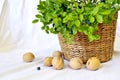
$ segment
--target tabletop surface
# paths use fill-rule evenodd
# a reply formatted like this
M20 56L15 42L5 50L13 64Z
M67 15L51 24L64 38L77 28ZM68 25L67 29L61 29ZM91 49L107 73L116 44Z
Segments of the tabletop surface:
M56 50L60 50L60 48L57 35L49 34L49 35L44 32L39 28L43 25L41 24L32 24L32 21L35 17L36 12L37 14L36 8L39 2L39 0L0 0L0 80L120 80L120 37L117 37L116 38L115 42L115 46L113 58L109 61L105 63L102 63L100 69L96 71L91 71L85 68L85 64L80 70L75 70L71 69L68 65L68 61L65 61L65 68L61 70L56 70L52 67L46 67L43 65L43 61L44 57L49 56L50 56L53 51ZM33 62L29 63L24 62L22 58L23 54L28 51L33 52L35 56L35 60ZM117 27L117 34L120 36L120 11L119 13ZM39 70L37 70L37 66L38 67L42 68Z
M1 51L0 56L0 80L120 80L120 48L120 38L118 37L116 37L115 44L114 53L113 58L109 61L101 64L101 68L95 71L91 71L87 69L86 69L85 65L79 70L75 70L71 69L68 65L68 61L65 61L65 68L61 70L56 70L52 67L45 67L43 64L43 60L45 56L36 55L36 57L34 61L30 63L27 63L22 60L22 55L24 54L20 54L27 50L21 49L15 49L11 51L2 53ZM42 68L39 70L37 70L37 66L38 67Z

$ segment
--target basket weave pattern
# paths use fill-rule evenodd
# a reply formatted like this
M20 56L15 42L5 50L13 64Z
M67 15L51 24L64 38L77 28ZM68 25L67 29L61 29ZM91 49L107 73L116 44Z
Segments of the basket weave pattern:
M116 30L116 21L112 21L110 25L105 24L103 23L104 24L99 24L99 28L97 32L95 33L99 34L101 38L99 39L101 40L97 40L95 41L89 42L88 37L82 33L78 32L75 36L74 39L74 43L72 44L65 43L65 39L63 38L61 34L58 35L61 48L62 51L64 55L65 59L69 60L74 57L80 57L83 61L85 64L86 62L89 58L94 56L100 59L101 62L105 62L111 59L113 54L114 48L114 42Z

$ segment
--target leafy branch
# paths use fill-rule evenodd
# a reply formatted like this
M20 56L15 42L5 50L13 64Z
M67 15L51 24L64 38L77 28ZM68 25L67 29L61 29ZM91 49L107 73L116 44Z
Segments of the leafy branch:
M89 41L97 40L101 38L100 37L99 35L95 33L98 29L98 24L100 23L104 23L104 22L108 24L113 20L115 20L114 16L120 9L120 0L48 0L42 1L40 0L39 4L37 6L38 14L35 15L36 19L31 22L35 23L39 22L39 21L43 23L43 27L42 25L41 29L46 31L47 34L51 33L56 34L61 33L65 39L69 42L72 42L72 40L77 32L82 32L86 35L88 36Z

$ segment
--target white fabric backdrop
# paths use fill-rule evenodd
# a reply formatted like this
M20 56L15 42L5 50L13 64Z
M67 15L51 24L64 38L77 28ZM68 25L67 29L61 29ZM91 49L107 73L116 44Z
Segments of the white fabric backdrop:
M112 60L106 63L102 64L102 68L101 68L97 71L90 71L84 68L76 72L76 70L73 70L70 68L66 62L65 67L63 70L59 71L56 70L51 67L49 68L43 66L42 60L43 60L41 56L44 56L51 55L52 52L60 49L59 42L57 36L58 35L54 35L50 34L50 36L40 29L40 23L38 24L32 24L32 20L36 17L33 16L37 13L36 6L38 4L39 0L0 0L0 80L63 80L79 80L77 79L83 80L87 80L88 77L89 79L90 80L102 80L100 79L107 80L120 80L119 73L120 75L120 69L119 71L120 65L119 66L120 56L120 45L118 45L120 40L120 38L116 40L115 51L115 53ZM29 51L34 52L36 57L34 61L33 62L28 64L23 62L22 57L23 53L27 51ZM117 33L120 37L120 17L119 15L117 26ZM39 70L38 72L36 69L39 65L41 68L40 72ZM103 74L104 72L105 74L105 75Z
M34 51L38 51L42 53L40 54L46 54L46 55L51 53L52 51L60 49L59 47L59 43L57 37L57 35L49 34L51 35L46 34L45 32L40 29L40 23L36 24L32 24L32 20L36 17L34 16L37 12L36 8L39 1L40 0L0 0L0 51L8 51L12 49L18 48L21 49L25 49L29 51L29 50Z

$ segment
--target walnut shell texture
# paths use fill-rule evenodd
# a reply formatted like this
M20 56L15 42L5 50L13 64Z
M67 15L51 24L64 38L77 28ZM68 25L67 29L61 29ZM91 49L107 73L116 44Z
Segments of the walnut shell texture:
M60 57L54 57L52 61L52 64L54 68L59 70L64 68L64 60Z
M86 67L90 70L96 70L100 68L100 64L101 64L99 59L96 57L92 57L89 59L88 60L86 64Z
M82 68L83 62L80 58L76 57L75 57L71 59L70 60L69 64L72 69L78 69Z
M26 52L23 56L23 61L28 62L32 62L33 61L35 57L33 53L31 52Z
M53 57L45 57L44 62L43 60L44 66L52 66L52 61Z
M62 57L62 52L60 51L54 51L52 55L54 57Z

